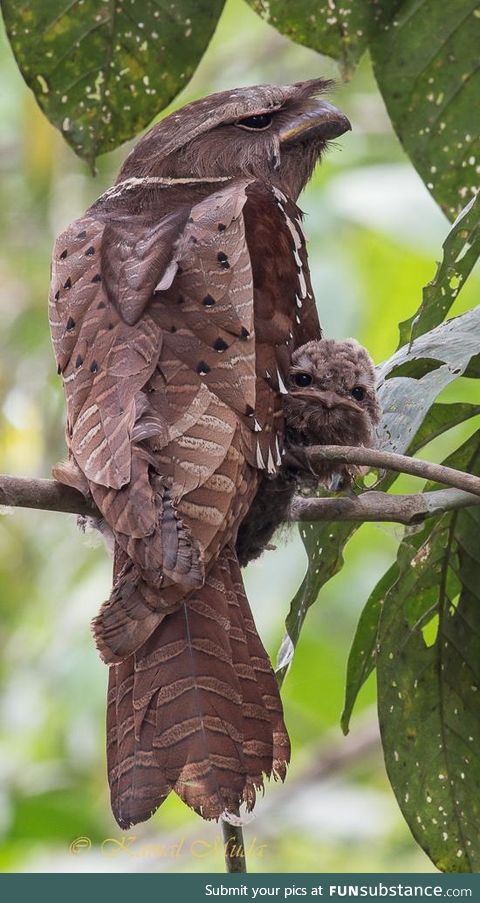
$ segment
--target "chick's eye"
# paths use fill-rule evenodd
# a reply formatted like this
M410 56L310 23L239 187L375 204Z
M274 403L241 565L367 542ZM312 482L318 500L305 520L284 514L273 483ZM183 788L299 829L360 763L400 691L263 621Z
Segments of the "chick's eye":
M311 385L312 381L312 376L307 373L303 373L299 372L294 374L293 379L295 385L302 388Z
M364 399L365 395L365 389L360 386L356 386L352 388L351 393L352 397L357 401L361 401Z
M271 125L272 119L272 114L258 114L238 120L235 124L240 127L249 130L265 130Z

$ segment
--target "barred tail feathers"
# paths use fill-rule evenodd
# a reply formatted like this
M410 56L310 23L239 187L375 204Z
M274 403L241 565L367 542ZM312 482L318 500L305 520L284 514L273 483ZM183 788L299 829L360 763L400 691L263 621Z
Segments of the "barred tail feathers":
M167 615L139 650L120 664L111 666L108 706L108 762L113 812L119 824L126 827L148 818L173 789L189 806L207 819L218 819L225 811L237 815L243 802L249 811L254 805L257 790L263 787L264 775L284 778L289 757L289 744L277 685L270 663L256 631L244 591L238 562L232 549L226 548L211 568L203 587L194 591L176 611Z

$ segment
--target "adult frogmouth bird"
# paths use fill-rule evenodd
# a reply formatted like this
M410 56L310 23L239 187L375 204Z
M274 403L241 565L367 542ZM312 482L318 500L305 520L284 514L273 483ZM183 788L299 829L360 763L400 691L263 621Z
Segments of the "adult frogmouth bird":
M263 481L249 510L239 529L236 546L237 554L242 565L260 556L280 524L288 519L288 511L295 491L301 486L314 487L320 483L331 489L347 489L353 478L363 472L362 468L326 460L312 468L304 452L307 447L319 445L372 446L376 445L376 432L381 412L376 390L375 367L366 349L353 339L345 340L324 339L311 341L293 352L287 382L288 393L282 397L285 421L284 442L287 455L277 475Z
M297 199L327 143L350 128L345 115L319 97L329 84L319 79L283 87L261 86L227 91L190 104L156 124L130 152L113 187L59 237L55 245L50 300L50 321L58 369L66 387L68 463L55 469L56 477L91 494L115 542L113 590L92 626L101 658L110 665L107 724L107 754L113 813L122 828L149 817L172 790L206 819L237 812L243 801L250 810L265 775L284 777L289 757L289 742L274 674L256 631L244 592L235 546L237 533L266 474L274 474L281 462L283 428L282 401L294 348L320 335Z

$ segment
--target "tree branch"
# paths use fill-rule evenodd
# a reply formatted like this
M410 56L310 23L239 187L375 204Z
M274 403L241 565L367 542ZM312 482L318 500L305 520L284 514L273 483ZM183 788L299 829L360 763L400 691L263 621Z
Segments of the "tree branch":
M315 498L294 497L289 514L289 520L293 522L336 521L365 522L396 522L407 525L421 523L425 518L451 510L480 504L480 497L454 488L410 495L390 495L383 492L367 491L357 497Z
M306 498L297 495L290 506L289 521L350 521L397 522L408 525L419 523L427 517L447 511L480 504L480 478L445 466L374 449L337 446L313 446L307 449L299 449L285 455L285 462L314 468L317 461L329 460L392 469L451 485L448 489L408 495L391 495L383 492L367 491L356 497ZM0 506L23 507L97 517L101 516L93 502L77 490L54 480L26 478L0 475Z
M101 517L100 513L91 500L85 498L81 492L54 480L19 477L0 475L0 506L22 507L75 514L80 515Z
M287 465L291 462L293 466L303 463L306 468L314 471L316 463L327 460L350 464L362 465L404 473L447 485L480 496L480 477L442 465L436 464L408 456L371 448L330 445L332 446L315 446L296 448L286 454L283 460Z

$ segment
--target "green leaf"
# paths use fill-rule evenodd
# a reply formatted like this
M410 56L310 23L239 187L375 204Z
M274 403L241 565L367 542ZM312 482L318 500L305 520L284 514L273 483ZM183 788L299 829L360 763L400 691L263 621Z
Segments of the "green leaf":
M370 44L376 78L395 129L406 151L435 199L450 218L454 219L479 185L478 167L480 160L479 118L476 114L480 92L480 68L478 64L480 40L480 9L478 0L451 0L448 4L432 0L404 0L391 22L377 32Z
M375 668L375 662L377 646L378 627L385 594L398 577L398 568L395 563L380 580L371 594L363 610L358 623L355 635L348 659L344 708L341 717L341 726L345 736L349 731L349 726L352 713L359 691Z
M154 0L136 0L135 4L111 0L41 0L0 0L9 38L22 75L48 118L62 133L75 152L92 164L97 155L111 150L135 135L176 96L192 75L208 44L223 8L224 0L177 0L173 3L161 4Z
M316 600L323 585L343 567L343 550L346 543L359 526L346 523L333 524L325 523L299 524L299 530L308 558L308 566L306 575L290 606L290 610L286 620L286 632L278 654L276 668L278 681L282 683L293 656L308 609Z
M480 353L471 358L470 362L468 366L465 370L463 375L468 378L480 378Z
M385 597L379 626L377 664L379 718L387 772L401 809L416 839L438 868L450 872L480 870L480 801L478 793L480 774L480 554L479 549L480 509L473 507L444 515L434 522L430 519L418 534L406 536L400 547L397 561L399 576ZM480 431L444 463L480 475Z
M401 345L414 340L443 321L447 315L480 255L480 198L478 193L461 212L451 229L443 245L443 258L432 281L423 290L423 298L421 306L415 315L399 325Z
M385 593L396 583L399 566L395 563L380 580L372 592L361 614L348 658L344 708L341 719L342 730L347 734L352 713L359 691L375 667L379 625ZM455 426L480 414L480 406L468 404L456 403L452 404L433 404L414 439L406 454L413 455L431 441ZM390 486L399 475L390 474L387 478ZM378 488L387 488L383 481Z
M407 452L408 455L413 455L430 442L450 429L458 425L467 421L473 417L480 415L480 405L475 405L467 403L437 403L432 406L416 435Z
M305 45L337 60L341 63L344 74L351 73L356 63L366 48L370 31L378 17L382 14L382 3L373 5L359 0L345 0L340 4L332 4L326 0L314 4L309 0L298 0L294 3L289 0L248 0L251 7L279 31L297 43Z

